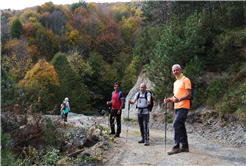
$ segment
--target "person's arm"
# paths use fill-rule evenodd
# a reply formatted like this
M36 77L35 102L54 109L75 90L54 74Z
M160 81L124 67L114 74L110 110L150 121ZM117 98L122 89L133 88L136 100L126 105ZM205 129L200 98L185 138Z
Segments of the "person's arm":
M124 103L124 98L121 98L121 102L120 111L123 107Z
M174 96L173 101L175 103L181 102L181 101L185 100L190 99L190 98L192 94L191 89L186 89L186 93L187 91L186 95L182 96L183 97L178 98Z
M175 96L174 96L171 98L164 99L164 103L169 103L174 101Z
M151 105L151 97L148 97L147 104L150 105Z
M68 103L67 101L68 109L68 113L70 110L69 101Z
M131 101L129 99L128 104L133 104L138 100L136 99L135 99Z
M111 105L112 103L112 101L107 101L106 103L107 105Z
M148 91L147 96L147 104L150 105L151 105L151 95Z

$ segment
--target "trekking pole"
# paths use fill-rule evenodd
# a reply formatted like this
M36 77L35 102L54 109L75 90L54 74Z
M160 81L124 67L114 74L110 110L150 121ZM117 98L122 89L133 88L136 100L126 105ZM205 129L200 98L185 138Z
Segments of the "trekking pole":
M147 143L149 143L149 112L148 114L147 127Z
M110 118L111 112L111 108L109 107L108 122L108 126L110 130Z
M167 122L167 104L166 102L166 106L165 117L165 153L166 151L166 136ZM167 99L166 95L165 98L166 99Z
M126 141L127 143L128 135L128 128L129 116L130 104L128 106L128 113L127 126L127 134Z

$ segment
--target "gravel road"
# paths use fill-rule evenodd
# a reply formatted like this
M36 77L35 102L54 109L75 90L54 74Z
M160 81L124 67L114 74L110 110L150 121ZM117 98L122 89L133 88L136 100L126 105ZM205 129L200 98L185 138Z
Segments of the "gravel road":
M165 148L165 132L163 131L150 129L150 137L149 146L144 146L143 144L139 144L140 136L139 127L128 127L128 137L127 134L127 127L124 125L122 125L122 132L120 138L116 138L110 143L111 147L108 151L105 151L104 156L101 163L97 165L114 166L118 165L121 166L144 166L142 165L150 166L183 165L202 165L209 166L214 165L233 166L237 165L241 166L246 165L246 146L239 148L229 145L222 141L215 139L207 139L198 135L192 134L188 134L188 138L190 150L190 152L184 152L172 155L167 155L167 151L171 150L172 144L173 132L167 132L167 136L166 151ZM70 116L68 121L72 122L76 125L82 125L79 121L83 121L84 123L88 123L88 117L84 116ZM101 125L108 125L102 123L108 120L102 119ZM114 138L111 135L110 138Z
M110 149L104 156L103 164L108 166L115 165L125 166L148 165L162 166L169 165L224 165L233 165L231 166L240 165L246 165L246 148L236 148L231 146L227 146L217 140L208 140L197 135L192 134L188 134L188 138L190 149L190 153L184 152L177 154L172 155L168 156L166 152L172 149L172 143L173 133L167 131L167 138L166 151L165 148L165 132L157 130L150 130L150 137L149 146L144 146L143 144L139 144L140 137L139 128L129 128L127 143L126 140L127 135L125 125L120 138L115 138L114 148Z

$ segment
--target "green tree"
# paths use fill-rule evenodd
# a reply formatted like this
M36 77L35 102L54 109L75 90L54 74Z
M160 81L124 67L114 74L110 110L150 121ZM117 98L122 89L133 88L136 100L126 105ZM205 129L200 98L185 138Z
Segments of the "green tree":
M79 3L74 3L70 6L70 10L73 12L74 12L76 8L81 7L85 8L86 10L87 5L86 1L80 0Z
M60 85L59 90L56 95L57 100L58 98L58 103L56 104L60 104L63 101L65 97L69 98L70 107L72 111L77 113L81 113L81 111L85 111L88 110L89 106L88 101L88 95L87 88L83 82L81 80L79 76L72 68L67 59L66 55L58 52L52 60L51 63L53 65L59 79Z
M105 62L103 61L103 57L99 55L98 56L95 52L91 52L89 55L88 62L89 62L91 67L92 67L92 74L86 73L84 79L85 79L85 83L88 87L91 93L90 94L90 103L92 103L92 107L93 106L101 101L97 100L99 99L103 99L103 97L101 89L105 87L99 87L99 84L98 84L102 76L101 73L104 69Z
M83 59L82 55L79 55L78 52L76 52L74 53L70 55L69 54L68 60L73 70L78 74L81 79L81 81L84 81L85 74L90 75L94 72L92 72L92 68L89 63L88 61L87 63L87 61Z
M20 38L23 27L22 23L18 17L15 17L12 21L10 25L10 36L13 38L18 38L18 39Z
M143 27L139 32L135 41L135 45L133 49L133 55L134 63L134 67L138 75L138 72L139 74L141 70L144 65L149 63L149 57L156 44L156 42L161 40L161 36L163 33L163 28L161 27L154 28L148 27Z
M184 28L184 36L181 38L173 32L173 28L169 26L164 30L164 34L161 38L161 41L156 41L156 46L153 50L153 54L150 55L150 64L145 65L147 71L146 74L149 79L154 83L154 93L157 98L161 100L164 94L171 94L172 92L173 79L172 74L172 65L177 63L181 65L184 70L187 63L196 56L204 52L205 46L204 48L203 43L205 42L204 38L203 38L196 33L197 21L193 21L198 19L197 15L195 15L186 20L186 25Z
M1 76L1 111L3 112L7 110L9 106L13 106L15 104L19 102L21 94L20 96L20 93L21 91L14 78L16 77L12 76L11 75L8 71L13 67L8 63L10 61L5 59L9 59L5 56L3 56L1 60L2 61Z
M143 4L141 8L142 13L141 13L140 17L142 17L143 24L142 22L141 25L146 26L148 21L150 21L152 17L152 16L149 9L150 7L151 5L152 7L153 2L151 1L145 1L147 2L143 2Z
M122 52L115 58L115 62L114 60L111 66L113 67L111 68L117 69L118 72L117 73L118 77L121 79L124 77L126 68L131 64L132 60L132 55L128 54L126 54L123 52ZM122 82L120 81L118 80L118 82Z
M15 158L15 154L12 152L10 147L11 139L10 135L7 133L3 133L2 127L1 129L1 165L4 166L14 165Z
M112 65L110 65L105 62L104 61L102 56L97 54L93 51L89 56L88 60L91 65L93 73L91 75L87 74L85 76L85 83L88 87L88 88L91 92L90 97L91 95L91 102L93 106L104 103L108 100L109 100L111 96L111 92L113 91L113 83L120 80L117 74L117 69L112 67Z
M134 68L133 67L133 63L132 63L125 69L124 73L124 77L122 79L121 84L121 88L124 93L125 93L127 94L123 94L126 96L129 92L136 82L137 81L137 77L135 76L135 72L136 72Z

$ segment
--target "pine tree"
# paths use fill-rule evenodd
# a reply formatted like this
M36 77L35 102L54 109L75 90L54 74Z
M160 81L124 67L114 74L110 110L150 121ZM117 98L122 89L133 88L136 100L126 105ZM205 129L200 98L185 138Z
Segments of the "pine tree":
M141 24L142 26L146 26L151 19L151 15L152 16L150 12L151 8L150 10L152 4L154 3L151 1L146 1L144 2L143 2L141 10L142 12L140 16L141 17L142 17L143 24L142 22Z
M86 1L80 0L79 3L74 3L70 6L70 10L73 12L74 12L76 8L81 7L85 8L86 10L87 5Z
M18 17L15 17L11 23L10 26L10 34L12 38L18 38L18 39L20 38L23 27L22 23Z
M3 133L3 131L1 127L1 165L3 166L7 166L14 165L15 158L15 154L11 151L10 147L11 139L9 134L7 133Z
M174 12L174 6L180 2L176 2L174 3L170 1L147 1L145 2L144 2L141 9L142 13L141 13L140 17L142 17L142 21L145 22L140 25L144 26L157 27L161 26L165 26L167 21L169 20Z
M156 41L156 46L153 50L153 54L150 55L150 64L145 65L146 70L147 70L146 74L149 79L153 82L155 86L154 89L154 93L158 99L162 100L164 94L172 94L172 87L174 79L172 75L172 65L177 63L181 65L183 70L188 62L196 56L204 52L205 47L203 45L205 41L203 37L199 36L196 32L197 23L198 17L195 15L186 20L186 27L184 27L184 35L182 38L176 35L173 30L172 26L167 27L164 31L164 35L161 37L161 41Z
M140 72L143 66L144 65L149 63L149 57L156 44L156 41L160 41L161 37L161 36L163 33L163 28L161 27L143 27L139 32L136 39L135 43L135 47L133 49L134 67L137 73L141 73Z

